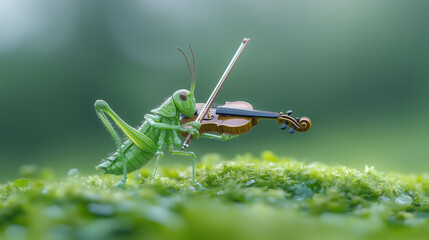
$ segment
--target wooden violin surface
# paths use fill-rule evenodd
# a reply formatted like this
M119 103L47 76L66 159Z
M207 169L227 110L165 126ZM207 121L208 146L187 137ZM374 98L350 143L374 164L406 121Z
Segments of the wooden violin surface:
M202 123L201 122L200 134L207 132L216 132L221 134L225 134L238 135L248 132L253 126L257 124L257 119L250 117L241 117L216 114L216 108L210 108L209 112L204 117ZM226 102L225 106L243 109L247 109L252 110L253 108L249 103L242 101L236 101L234 102ZM190 118L182 117L180 123L182 125L193 121L197 118L198 114L204 106L204 103L196 103L197 114Z

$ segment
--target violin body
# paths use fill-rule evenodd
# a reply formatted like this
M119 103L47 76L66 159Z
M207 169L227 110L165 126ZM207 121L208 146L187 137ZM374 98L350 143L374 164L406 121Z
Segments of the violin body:
M288 114L263 111L258 110L254 110L251 104L243 101L235 101L233 102L226 102L225 105L214 108L210 108L206 115L204 116L199 130L200 134L212 132L231 135L241 135L251 130L256 124L257 126L259 118L273 119L283 126L280 128L284 131L288 125L290 128L290 134L296 131L300 132L304 132L310 129L311 125L311 121L309 118L303 117L295 119L289 116L293 111L288 111ZM204 106L204 103L196 103L196 112L194 116L188 118L183 115L180 119L180 124L182 125L194 121L199 115ZM186 137L186 133L181 135Z
M208 132L215 132L221 134L240 135L249 131L250 131L253 126L257 124L257 119L250 117L239 117L224 115L216 114L216 108L210 108L208 112L201 123L200 134ZM180 121L180 125L195 121L204 106L204 103L196 103L197 114L190 118L185 117L181 117ZM242 101L236 101L234 102L226 102L225 106L239 108L244 109L253 110L253 107L249 103ZM187 134L182 134L185 136Z

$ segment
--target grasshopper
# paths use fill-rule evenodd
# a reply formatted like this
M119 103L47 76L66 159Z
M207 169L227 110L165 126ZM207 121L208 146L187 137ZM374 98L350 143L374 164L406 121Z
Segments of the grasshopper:
M118 187L124 185L127 179L127 174L137 170L150 161L156 154L155 166L151 176L151 180L156 177L158 163L164 154L164 148L168 145L169 152L173 155L179 155L192 157L192 182L199 190L204 190L201 184L196 181L195 176L195 165L196 155L190 151L176 150L175 147L181 147L180 132L185 132L191 134L193 139L201 137L225 141L236 136L230 135L211 133L204 133L200 135L199 129L202 123L195 121L180 126L180 113L187 117L192 117L196 111L196 103L194 94L195 86L195 58L190 44L189 47L192 55L193 65L193 72L185 53L181 49L177 48L184 56L190 73L191 83L190 90L182 89L176 91L158 108L151 110L151 113L144 116L145 120L140 127L136 129L132 127L120 118L104 100L97 100L94 106L97 114L115 141L117 148L116 152L102 160L104 161L95 168L105 170L106 174L124 175L116 186ZM128 139L122 142L107 116L108 115Z

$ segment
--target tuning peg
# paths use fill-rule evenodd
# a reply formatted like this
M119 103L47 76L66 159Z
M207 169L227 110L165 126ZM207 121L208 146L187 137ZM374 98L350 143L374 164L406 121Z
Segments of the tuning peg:
M290 134L293 134L295 131L295 126L293 126L289 131ZM295 118L295 119L299 124L300 119L301 118Z
M283 130L287 129L287 120L285 123L281 125L281 130ZM292 114L292 110L288 110L286 113L288 117L289 116Z

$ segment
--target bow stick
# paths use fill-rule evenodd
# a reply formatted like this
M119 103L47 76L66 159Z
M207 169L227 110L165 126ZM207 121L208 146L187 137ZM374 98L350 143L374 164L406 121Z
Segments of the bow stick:
M243 38L242 42L237 51L233 57L219 81L212 93L208 99L204 107L199 115L196 120L197 121L201 123L202 122L204 117L207 113L211 106L221 87L222 87L232 68L235 64L237 60L246 46L250 40L250 38ZM189 133L181 148L183 150L188 147L191 139L192 135L193 134Z

